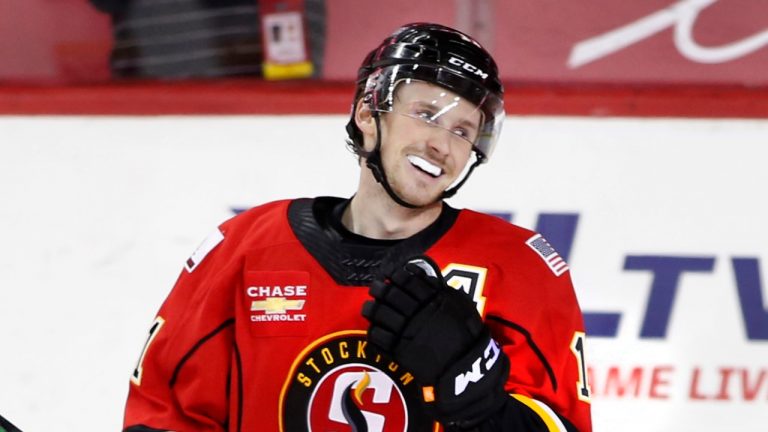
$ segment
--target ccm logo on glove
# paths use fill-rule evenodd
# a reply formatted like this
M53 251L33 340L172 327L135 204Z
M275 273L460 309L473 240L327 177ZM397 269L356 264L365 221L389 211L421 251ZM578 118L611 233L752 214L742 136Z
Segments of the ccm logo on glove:
M490 369L491 369L498 359L500 354L500 349L497 343L492 339L490 339L488 344L484 351L482 356L478 357L473 363L471 369L465 373L459 374L455 379L455 388L454 395L458 396L465 391L470 382L475 383L481 380Z

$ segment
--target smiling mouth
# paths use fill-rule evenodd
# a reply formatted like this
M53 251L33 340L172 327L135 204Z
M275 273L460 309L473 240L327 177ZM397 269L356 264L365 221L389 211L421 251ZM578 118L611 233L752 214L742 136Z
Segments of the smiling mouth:
M407 158L412 165L421 171L434 178L439 177L443 172L441 168L422 158L418 156L412 155L408 155Z

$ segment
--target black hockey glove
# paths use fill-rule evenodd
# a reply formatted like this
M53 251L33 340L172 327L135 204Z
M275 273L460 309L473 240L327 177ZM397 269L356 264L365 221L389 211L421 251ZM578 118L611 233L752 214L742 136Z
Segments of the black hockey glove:
M500 408L508 397L503 388L509 369L509 360L494 340L480 318L475 305L464 292L447 286L437 265L428 257L420 256L411 259L376 278L369 289L374 300L366 302L363 307L363 315L370 323L368 338L370 342L391 355L395 361L411 372L423 387L424 401L435 418L445 426L460 429L474 427Z

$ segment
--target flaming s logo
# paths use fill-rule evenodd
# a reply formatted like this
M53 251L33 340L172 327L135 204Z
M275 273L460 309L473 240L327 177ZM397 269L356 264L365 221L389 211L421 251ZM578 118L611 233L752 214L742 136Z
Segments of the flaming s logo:
M426 413L421 403L421 388L416 383L411 373L369 344L364 331L352 330L329 335L319 339L301 353L288 375L281 397L280 432L315 432L319 431L356 432L404 432L416 430L434 430L435 423Z
M348 425L352 432L382 432L388 423L387 430L400 430L394 425L400 423L394 419L399 417L405 420L404 429L407 429L407 420L403 418L404 408L402 397L395 384L384 372L375 369L354 367L339 371L334 383L328 413L328 419L339 423Z
M362 396L363 393L370 383L370 375L365 371L362 378L359 382L352 383L346 388L343 394L342 407L343 414L353 432L368 432L368 425L361 409L363 405Z

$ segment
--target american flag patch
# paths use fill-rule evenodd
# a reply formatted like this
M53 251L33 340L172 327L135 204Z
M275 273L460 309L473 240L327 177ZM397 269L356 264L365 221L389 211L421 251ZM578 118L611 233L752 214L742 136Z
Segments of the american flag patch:
M537 234L526 241L526 244L537 253L541 257L556 276L560 276L570 268L565 261L546 240L541 234Z

